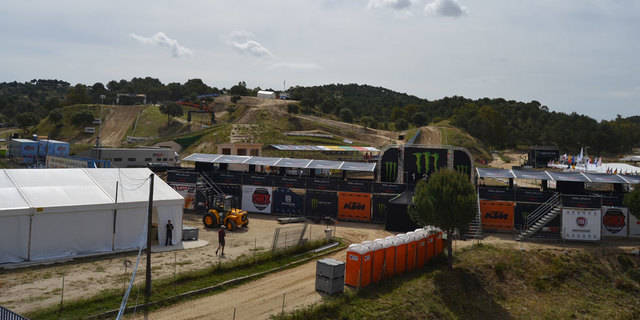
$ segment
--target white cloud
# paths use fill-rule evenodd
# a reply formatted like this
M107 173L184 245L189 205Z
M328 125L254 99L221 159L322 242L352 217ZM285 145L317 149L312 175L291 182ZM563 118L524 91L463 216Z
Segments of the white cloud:
M274 57L270 50L257 41L255 39L255 35L251 32L239 30L241 31L232 31L227 37L227 43L240 53L245 54L251 55L257 57Z
M411 5L412 4L411 0L369 0L368 5L368 7L373 9L380 8L389 8L397 10L403 10L408 9Z
M457 0L436 0L426 5L424 11L426 15L440 16L447 17L459 17L467 13L466 7L460 5Z
M273 64L269 66L269 69L283 69L304 70L318 70L322 68L318 65L314 63L306 63L286 62L279 62Z
M162 47L166 47L170 49L173 57L189 56L193 54L192 50L183 46L179 44L177 40L170 38L162 32L159 32L150 37L146 37L131 33L130 36L132 38L143 44L152 45L157 45Z

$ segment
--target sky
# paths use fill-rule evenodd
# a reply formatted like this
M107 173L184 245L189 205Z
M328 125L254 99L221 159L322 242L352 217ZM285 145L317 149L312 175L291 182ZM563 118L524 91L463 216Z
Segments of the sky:
M0 81L28 81L32 79L56 79L85 84L150 76L167 83L200 78L209 85L224 88L245 80L249 87L281 89L285 86L355 83L379 86L433 100L446 96L460 95L471 98L498 97L526 102L536 100L556 111L586 114L599 120L640 114L640 2L629 0L528 0L347 0L119 1L57 1L5 0L0 8Z

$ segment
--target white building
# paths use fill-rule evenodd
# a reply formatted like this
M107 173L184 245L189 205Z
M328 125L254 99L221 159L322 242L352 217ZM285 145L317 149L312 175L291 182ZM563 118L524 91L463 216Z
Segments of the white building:
M52 260L131 250L146 244L146 218L148 214L149 178L151 171L145 168L127 169L108 169L12 169L0 170L0 264L5 263ZM165 243L167 221L171 220L174 226L173 245L181 244L182 234L183 197L156 176L154 182L153 222L158 226L157 238L160 245ZM116 192L116 180L119 185Z
M263 99L275 99L276 97L276 96L275 92L269 91L261 90L257 92L257 97Z

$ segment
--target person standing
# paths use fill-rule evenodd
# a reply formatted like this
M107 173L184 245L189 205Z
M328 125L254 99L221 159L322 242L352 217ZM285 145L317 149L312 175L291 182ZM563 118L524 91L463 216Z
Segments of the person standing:
M221 255L219 256L224 256L225 238L226 234L224 225L223 224L220 228L220 229L218 232L218 237L219 245L217 249L216 250L216 256L218 255L218 251L221 250Z
M165 246L167 246L172 245L172 236L174 227L170 220L168 220L168 222L166 226L166 237Z

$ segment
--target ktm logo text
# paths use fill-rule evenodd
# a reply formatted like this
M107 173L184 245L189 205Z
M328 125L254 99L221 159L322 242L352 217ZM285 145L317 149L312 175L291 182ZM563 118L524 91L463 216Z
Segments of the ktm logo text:
M484 217L487 219L500 219L507 220L508 218L508 214L500 212L494 211L490 212L485 213Z
M356 202L348 202L346 203L345 203L343 208L345 209L358 210L364 210L366 206L364 204Z

